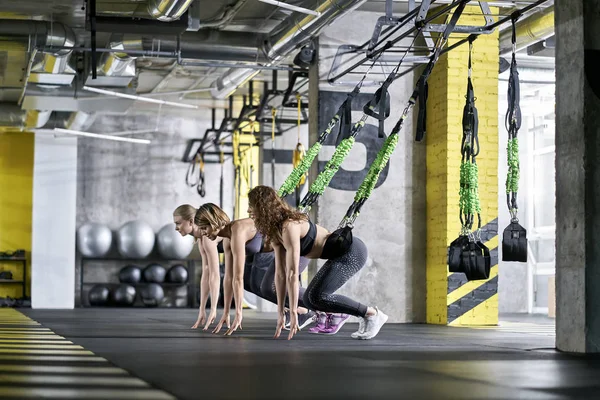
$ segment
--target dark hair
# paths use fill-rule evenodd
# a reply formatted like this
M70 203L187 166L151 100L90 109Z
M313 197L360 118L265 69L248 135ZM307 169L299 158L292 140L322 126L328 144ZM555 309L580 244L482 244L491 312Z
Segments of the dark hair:
M252 189L248 194L249 204L253 209L255 225L258 231L262 234L270 241L274 239L281 242L282 240L281 234L284 223L289 220L296 221L309 220L306 215L290 207L284 200L280 198L276 191L270 187L261 185Z

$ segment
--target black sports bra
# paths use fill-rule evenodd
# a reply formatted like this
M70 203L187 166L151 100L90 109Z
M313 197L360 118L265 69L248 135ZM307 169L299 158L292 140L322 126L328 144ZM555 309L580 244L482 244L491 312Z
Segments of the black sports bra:
M300 256L304 256L308 254L313 248L316 237L317 230L316 226L312 221L308 220L309 225L309 229L307 233L304 237L300 239L300 245L301 247L300 252Z

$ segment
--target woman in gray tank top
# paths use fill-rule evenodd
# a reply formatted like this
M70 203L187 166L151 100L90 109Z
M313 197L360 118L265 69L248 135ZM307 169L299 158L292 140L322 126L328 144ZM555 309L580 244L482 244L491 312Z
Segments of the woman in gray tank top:
M224 299L224 312L213 333L218 333L223 325L228 319L232 298L235 299L235 319L225 334L230 335L241 327L243 315L242 314L244 283L248 281L251 277L249 272L245 272L246 263L253 263L253 256L263 251L263 237L257 230L252 219L247 218L231 221L227 214L219 207L212 203L205 203L196 212L194 223L199 229L201 234L212 240L223 237L223 248L225 256L225 274L223 283ZM308 325L316 320L314 313L303 306L303 301L299 298L298 307L298 319L301 325ZM276 295L270 296L258 290L257 295L276 304ZM259 284L260 288L273 286L271 285ZM273 270L275 261L273 256L271 263ZM308 265L308 260L304 261L304 267ZM274 276L274 274L266 274L265 277ZM247 283L246 287L252 286Z

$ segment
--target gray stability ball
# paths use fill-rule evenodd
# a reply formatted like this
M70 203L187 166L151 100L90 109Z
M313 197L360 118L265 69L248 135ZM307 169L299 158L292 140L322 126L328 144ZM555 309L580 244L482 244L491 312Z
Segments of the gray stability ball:
M169 223L161 228L157 235L157 240L158 250L162 256L167 259L184 259L188 257L192 250L194 245L194 238L190 235L183 237L175 230L175 224Z
M85 257L92 257L96 258L101 257L107 254L111 247L113 237L110 228L105 225L98 223L87 223L79 227L77 234L78 251Z
M123 257L140 259L148 256L153 250L155 242L155 233L149 224L139 220L137 221L129 221L119 228L117 235L118 251Z

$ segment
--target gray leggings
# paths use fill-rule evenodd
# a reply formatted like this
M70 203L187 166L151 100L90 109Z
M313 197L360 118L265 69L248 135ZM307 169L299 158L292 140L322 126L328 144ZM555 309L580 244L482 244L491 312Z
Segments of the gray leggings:
M259 296L277 305L277 297L275 283L275 268L274 253L268 253L273 255L272 262L268 266L260 285L260 294ZM306 269L310 260L300 256L299 265L299 275ZM304 303L303 299L305 291L305 288L301 287L299 289L298 302L297 306L307 308ZM289 300L287 295L285 301L285 306L289 308Z
M354 236L352 245L348 252L337 258L328 260L321 268L309 284L304 294L304 303L309 309L332 313L341 313L348 314L359 317L365 317L367 310L367 306L345 296L333 294L340 288L366 264L368 251L364 243L358 238Z

